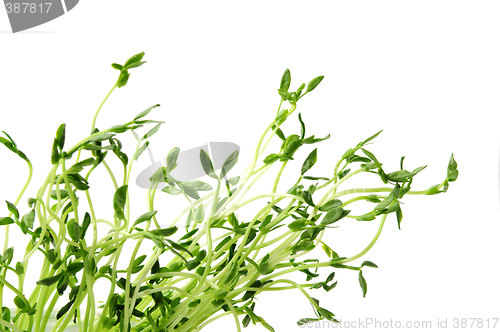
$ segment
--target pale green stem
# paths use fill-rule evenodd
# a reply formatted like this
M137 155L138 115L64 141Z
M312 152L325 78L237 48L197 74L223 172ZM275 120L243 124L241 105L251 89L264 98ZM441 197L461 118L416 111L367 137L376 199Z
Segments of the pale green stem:
M108 93L99 106L94 116L92 123L92 127L91 132L93 132L95 128L96 120L99 113L104 104L107 100L111 94L115 89L117 86L117 84L115 84Z
M381 219L381 221L379 227L375 236L367 247L362 251L356 255L346 259L338 261L337 263L342 264L350 262L355 260L361 257L367 253L373 246L377 241L380 235L387 217L387 214L384 214Z

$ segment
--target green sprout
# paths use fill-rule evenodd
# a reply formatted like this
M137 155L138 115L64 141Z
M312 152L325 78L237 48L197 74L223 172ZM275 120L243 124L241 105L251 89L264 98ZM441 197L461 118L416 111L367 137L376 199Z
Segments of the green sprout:
M427 166L405 171L401 157L400 169L386 172L382 163L366 148L382 131L376 133L345 152L335 165L331 178L308 175L319 159L318 149L311 146L331 138L306 135L306 126L299 112L300 133L285 135L280 126L296 112L298 101L316 89L323 79L321 75L294 91L290 91L291 77L289 69L284 72L278 92L281 99L276 114L259 139L251 162L241 175L228 177L240 157L238 151L231 153L217 173L208 152L201 150L200 163L212 184L198 180L179 182L171 173L176 168L180 149L174 148L168 153L166 166L161 167L150 177L151 185L147 192L147 205L140 216L131 216L130 179L133 164L149 146L149 141L164 122L144 119L160 104L151 106L128 122L100 131L95 127L98 114L113 91L126 85L130 76L129 71L144 64L144 53L139 53L126 61L124 65L112 64L113 68L120 71L119 78L95 113L89 136L70 147L66 145L66 124L60 125L55 135L50 157L52 168L40 188L23 208L18 205L31 180L33 170L31 162L6 132L0 138L0 142L27 163L30 176L14 202L6 201L9 214L0 219L0 228L5 235L4 249L0 259L0 331L46 331L52 314L57 320L51 331L61 332L73 325L81 332L100 331L188 332L197 331L223 316L233 315L237 332L251 324L260 324L270 331L275 331L256 310L257 296L263 292L298 289L312 305L315 317L298 320L299 325L324 319L337 321L334 314L320 305L320 301L310 296L307 290L323 288L327 293L336 287L335 270L342 269L357 271L363 298L367 293L367 283L363 275L363 267L378 268L372 261L364 261L356 266L348 264L363 257L377 242L388 216L394 214L399 229L403 220L402 202L406 195L432 195L445 192L458 175L457 164L452 154L445 180L427 190L415 191L411 189L414 179ZM365 222L380 219L378 230L371 242L356 255L349 257L338 255L323 239L325 233L349 219ZM155 199L166 200L167 195L183 195L188 203L165 229L158 223ZM89 189L100 189L107 184L92 180L92 174L98 167L105 168L115 189L112 201L92 201ZM379 187L343 189L351 178L362 173L369 173L384 184ZM17 225L25 236L25 252L22 261L14 261L14 251L21 247L20 241L9 247L9 225ZM24 283L29 261L42 260L38 280L29 295L25 295ZM278 169L269 191L250 197L248 192L262 176L273 168ZM308 156L301 163L300 173L283 176L286 166L295 160L298 149L308 150ZM118 136L129 131L138 142L132 154L127 154ZM100 278L108 286L108 296L101 306L96 299L96 283ZM372 204L370 209L352 213L351 203L364 201ZM105 204L113 212L106 216L97 216L94 204ZM255 215L243 215L240 209L251 205L260 207ZM11 291L15 296L12 306L3 302L4 291ZM279 150L265 153L270 140L281 142ZM116 157L121 163L119 170L112 170L107 160ZM152 241L153 251L141 252L142 241ZM300 283L284 276L290 274L306 278ZM121 254L126 245L134 249L130 257ZM329 273L324 281L312 281L320 276L319 270ZM305 259L318 246L324 251ZM289 189L278 193L278 183ZM159 184L163 186L161 197L157 198ZM176 226L185 219L185 230ZM143 135L137 133L145 127L149 128ZM85 199L88 208L78 204Z

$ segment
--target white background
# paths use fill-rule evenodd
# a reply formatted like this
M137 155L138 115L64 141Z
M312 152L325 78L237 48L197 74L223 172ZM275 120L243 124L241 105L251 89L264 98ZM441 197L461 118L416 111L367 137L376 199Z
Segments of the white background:
M0 129L9 132L35 165L34 179L19 207L26 213L25 199L35 193L50 168L50 149L58 124L67 123L67 144L75 143L89 132L94 111L119 74L110 67L111 62L123 62L131 55L145 50L147 65L132 71L129 85L113 94L97 121L99 129L126 122L155 102L163 105L149 116L167 122L150 145L156 159L163 158L172 147L189 148L211 141L231 141L241 145L240 171L249 160L263 129L272 121L279 101L277 90L284 68L291 68L292 89L320 74L326 77L317 89L298 104L309 133L333 138L318 145L318 163L310 173L330 177L337 159L347 149L376 132L385 129L371 148L388 172L398 168L400 156L406 156L406 169L429 165L413 182L418 191L443 181L450 155L453 151L461 174L445 195L405 197L403 228L398 231L394 215L389 217L379 242L364 258L379 264L379 269L364 269L369 293L363 299L355 271L338 271L339 286L328 293L314 290L313 296L342 320L427 321L447 320L450 331L455 318L499 318L498 254L499 250L499 137L498 124L500 76L500 4L495 1L393 1L312 2L296 1L253 2L191 1L181 5L172 1L84 1L63 17L25 32L11 35L6 13L0 9ZM309 303L297 290L261 295L255 310L278 331L301 331L295 322L301 318L314 316ZM351 256L363 249L375 234L378 223L345 219L325 239L340 255ZM14 200L25 179L27 168L5 148L0 148L0 200ZM136 215L145 211L145 190L132 187ZM206 331L235 330L233 318L229 316L208 326ZM91 189L93 197L103 197L104 211L111 207L109 192ZM291 169L284 176L282 191L287 190L298 174ZM283 129L287 135L300 130L294 115ZM135 175L150 164L147 154L136 163ZM300 165L310 146L296 156ZM261 325L248 327L250 331L265 331ZM176 208L165 198L164 209ZM319 250L308 256L326 258ZM261 191L269 191L270 183L262 183ZM368 186L379 184L367 176ZM5 205L0 214L8 214Z

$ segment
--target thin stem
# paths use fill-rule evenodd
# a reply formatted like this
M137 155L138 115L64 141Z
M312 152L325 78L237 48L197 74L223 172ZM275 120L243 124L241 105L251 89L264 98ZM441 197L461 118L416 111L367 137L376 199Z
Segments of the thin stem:
M241 332L241 326L238 317L238 315L232 304L227 300L225 300L225 302L228 306L229 307L232 314L233 314L236 325L237 331L240 332Z
M33 169L32 164L28 159L27 163L29 168L29 175L27 180L24 186L13 204L17 206L19 202L27 188L31 181L33 173ZM9 226L11 225L6 225L5 228L5 237L3 253L7 250L8 246L9 236ZM8 215L10 218L12 215L11 211Z
M104 104L107 100L113 91L117 88L117 84L115 84L108 93L103 100L96 111L93 119L92 124L91 132L93 132L94 131L97 118L98 115L100 111Z
M367 247L362 251L356 255L346 259L335 262L341 264L342 264L350 262L355 260L365 255L373 246L377 241L380 235L387 217L387 214L384 214L381 219L381 221L379 225L379 227L375 236Z

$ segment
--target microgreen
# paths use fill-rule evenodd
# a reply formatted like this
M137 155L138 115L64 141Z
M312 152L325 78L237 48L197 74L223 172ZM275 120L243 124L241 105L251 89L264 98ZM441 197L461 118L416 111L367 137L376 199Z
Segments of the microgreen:
M31 162L7 133L0 136L0 143L27 163L29 171L28 179L16 200L6 202L8 215L0 218L0 228L5 235L4 251L0 257L0 331L46 331L49 315L55 314L57 321L52 331L62 332L70 325L77 325L81 332L98 331L190 332L198 331L211 322L226 315L232 315L238 331L252 323L274 331L256 306L258 294L270 291L299 289L311 305L316 318L302 318L296 323L302 325L323 319L337 321L334 314L320 305L320 301L309 295L308 289L322 289L329 292L338 286L335 270L357 271L362 297L369 292L363 269L379 267L371 261L364 261L356 266L346 264L365 256L378 240L388 216L392 213L399 229L402 223L402 203L406 195L432 195L445 192L458 176L457 163L451 155L444 181L423 191L412 191L413 181L427 166L422 166L410 171L404 169L402 157L399 169L386 172L373 153L365 149L382 131L377 132L344 153L327 176L310 176L319 160L330 155L308 147L332 138L329 134L317 138L313 135L307 137L304 116L298 115L298 132L286 136L280 127L296 110L298 101L318 88L324 77L319 76L291 91L291 75L288 69L283 74L278 91L280 101L276 116L269 116L270 123L258 141L251 163L242 174L235 174L239 151L229 154L217 174L209 152L200 150L199 161L207 176L205 180L180 181L172 176L180 152L179 148L170 149L164 165L151 176L151 185L147 192L147 206L142 206L130 198L132 166L149 146L149 141L161 128L163 122L145 119L159 104L149 107L127 122L102 130L95 128L97 116L114 89L124 87L128 82L131 70L143 65L144 52L131 57L122 65L116 63L111 66L119 72L119 78L95 112L89 136L76 143L67 141L66 131L72 128L63 123L57 129L50 152L52 167L44 183L28 200L28 206L19 203L31 180L33 170ZM345 223L377 220L381 220L377 232L366 248L353 256L339 256L324 235ZM171 221L159 220L155 202L159 200L158 209L168 205L169 195L184 197L187 205ZM247 198L248 192L263 173L278 169L269 192ZM107 169L113 194L108 200L92 200L90 193L103 190L109 182L94 180L93 173L96 168ZM351 178L365 172L384 184L379 187L342 189ZM28 296L24 286L28 263L35 258L43 263L38 280ZM21 261L14 261L14 253L23 250L20 240L9 248L9 229L10 225L19 227L26 237L24 255ZM127 151L118 138L130 132L137 142L135 150ZM96 298L97 282L108 286L107 299L100 306ZM289 163L298 163L301 170L282 174ZM121 164L118 173L106 161L115 157ZM276 151L265 151L272 138L280 143ZM152 251L143 252L141 245L144 241L154 243ZM247 205L259 207L254 215L242 212ZM14 295L13 305L3 302L6 291ZM285 277L289 273L306 279L300 283ZM122 255L125 245L133 248L131 256ZM130 212L132 204L142 210L136 216ZM349 206L356 201L364 201L365 208ZM106 215L95 215L105 207L110 212ZM307 156L303 161L299 156L302 149ZM185 230L177 225L185 220ZM327 276L322 282L321 277L324 271Z

